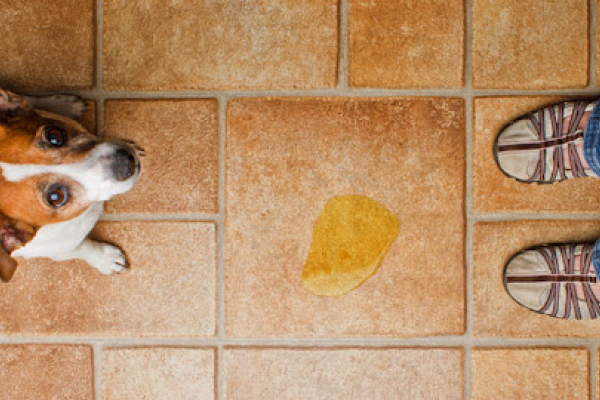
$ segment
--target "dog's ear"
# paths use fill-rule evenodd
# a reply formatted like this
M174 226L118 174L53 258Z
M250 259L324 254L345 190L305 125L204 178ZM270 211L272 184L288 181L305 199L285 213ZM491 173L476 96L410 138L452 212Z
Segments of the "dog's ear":
M8 282L12 279L17 267L16 261L10 256L11 252L22 246L31 240L35 234L35 228L27 224L17 221L12 220L0 213L0 279L4 282Z
M33 110L30 104L22 97L16 94L6 90L0 89L0 122L9 122L22 117L29 115Z

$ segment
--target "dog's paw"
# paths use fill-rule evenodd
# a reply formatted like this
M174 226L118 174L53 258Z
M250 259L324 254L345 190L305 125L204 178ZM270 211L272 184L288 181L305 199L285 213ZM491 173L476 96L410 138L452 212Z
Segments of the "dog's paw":
M80 119L87 109L87 106L85 102L81 97L74 95L54 95L48 97L48 108L55 107L53 112L57 114L63 115L73 119Z
M25 105L24 99L17 95L11 92L0 89L0 111L12 111L22 107Z
M101 273L106 275L114 273L118 273L123 271L128 268L126 258L122 251L117 247L103 243L98 243L93 256L89 257L88 262Z

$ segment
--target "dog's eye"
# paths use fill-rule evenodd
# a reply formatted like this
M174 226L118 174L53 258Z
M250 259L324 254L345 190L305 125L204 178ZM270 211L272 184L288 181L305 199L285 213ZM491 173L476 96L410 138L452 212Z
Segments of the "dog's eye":
M46 126L43 131L43 137L44 141L51 145L55 147L63 147L66 143L66 132L62 128L54 126Z
M53 185L48 189L46 196L46 200L48 204L54 208L58 208L64 206L68 202L69 198L68 187L61 185Z

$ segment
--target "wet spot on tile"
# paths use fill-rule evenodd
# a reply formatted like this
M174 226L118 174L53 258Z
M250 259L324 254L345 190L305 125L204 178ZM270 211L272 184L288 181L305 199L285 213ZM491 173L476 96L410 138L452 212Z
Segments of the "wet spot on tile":
M302 272L302 281L305 288L313 294L324 296L339 296L349 293L376 272L392 244L399 234L400 224L398 218L377 201L364 196L346 195L336 197L328 201L314 224L312 239L307 261Z

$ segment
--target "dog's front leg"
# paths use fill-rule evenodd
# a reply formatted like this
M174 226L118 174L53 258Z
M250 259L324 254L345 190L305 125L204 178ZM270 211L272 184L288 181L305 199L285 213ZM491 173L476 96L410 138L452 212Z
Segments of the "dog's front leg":
M14 251L10 256L28 258L49 258L55 261L78 260L83 260L103 274L109 274L121 272L127 268L127 263L126 258L123 253L118 247L105 243L98 242L87 238L77 245L73 247L68 245L68 240L59 242L40 243L40 236L36 236L32 241L21 248Z
M125 255L118 247L105 243L98 242L90 239L85 239L80 245L67 254L57 257L57 261L62 261L72 259L80 259L86 262L103 274L119 273L127 268L127 263Z
M41 110L79 120L87 108L85 101L80 97L76 95L69 95L65 94L37 96L31 95L20 95L0 88L0 112L4 113L6 117L15 117L26 114L33 109Z
M56 261L79 259L85 261L103 274L109 274L122 271L127 267L126 259L122 252L119 248L112 245L91 240L87 237L102 213L103 209L103 203L94 203L81 215L71 220L44 226L38 230L34 238L24 246L14 251L10 256L29 258L49 258Z
M36 109L47 111L56 114L65 116L74 119L79 120L87 108L85 101L81 97L74 95L66 95L35 96L26 95L20 96L29 104Z

